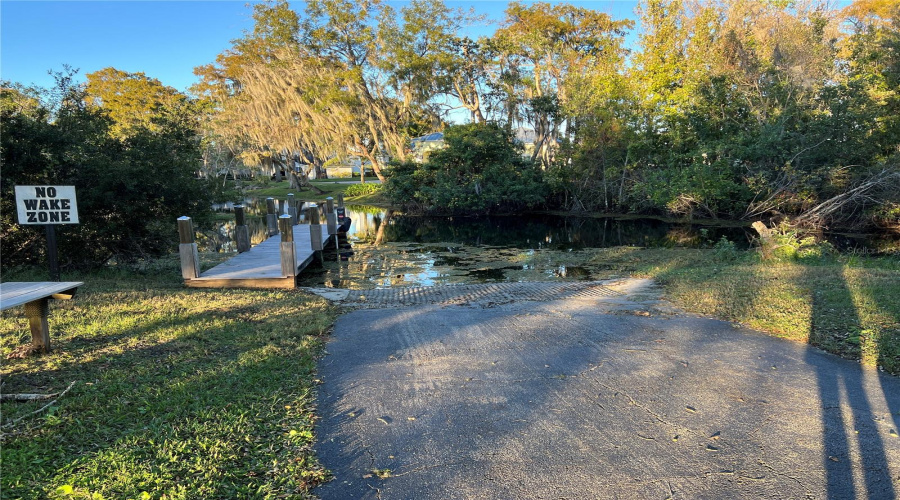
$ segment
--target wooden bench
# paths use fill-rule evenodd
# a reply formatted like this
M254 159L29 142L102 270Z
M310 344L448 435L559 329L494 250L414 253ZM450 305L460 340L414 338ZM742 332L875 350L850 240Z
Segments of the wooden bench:
M28 318L33 340L33 346L36 351L50 352L50 341L48 320L49 312L49 300L53 299L62 300L67 300L73 297L77 289L84 282L9 282L0 284L0 310L4 310L21 305L25 305L25 311Z

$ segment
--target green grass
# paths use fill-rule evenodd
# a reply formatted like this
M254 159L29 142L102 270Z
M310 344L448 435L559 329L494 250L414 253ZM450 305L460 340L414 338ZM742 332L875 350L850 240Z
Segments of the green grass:
M777 336L812 344L833 353L871 365L877 365L894 374L900 374L900 259L896 256L881 257L839 256L781 262L764 262L752 251L718 251L714 249L653 249L616 248L597 250L590 260L613 274L627 274L654 278L664 286L666 297L688 311L735 321Z
M86 282L73 300L51 302L51 354L3 361L3 393L57 393L75 381L72 390L40 414L28 415L47 402L2 402L3 423L24 419L2 429L2 497L6 498L305 498L310 488L328 477L311 452L316 357L322 352L322 336L331 328L336 312L323 300L296 291L202 290L182 287L176 256L140 268L108 269L87 275L69 275L62 279ZM3 356L31 341L22 308L5 311L0 322ZM4 280L42 280L42 276L5 273Z
M319 202L330 196L335 197L339 194L344 192L351 184L343 183L354 179L341 179L312 180L311 184L325 192L320 194L313 191L307 188L301 190L291 189L289 181L275 182L269 182L262 186L248 188L244 190L244 196L261 197L286 198L288 193L294 192L296 200ZM377 178L371 178L367 177L367 180L377 180Z

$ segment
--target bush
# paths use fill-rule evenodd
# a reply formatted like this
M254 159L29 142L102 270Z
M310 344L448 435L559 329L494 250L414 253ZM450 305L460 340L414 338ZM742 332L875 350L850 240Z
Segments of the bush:
M715 255L720 261L729 262L737 260L739 258L740 254L734 242L731 241L723 235L713 247L713 251Z
M382 188L382 184L369 183L361 184L355 184L348 186L344 193L345 197L355 197L367 195L370 195L381 192Z
M408 210L438 213L468 213L472 214L509 213L533 207L545 201L545 186L542 182L540 169L520 155L507 132L496 125L482 123L449 127L445 132L445 148L432 153L428 161L422 164L406 163L393 166L385 191L390 200Z
M759 239L762 260L787 262L792 261L800 261L808 263L820 262L834 256L837 252L831 243L812 236L804 235L801 231L786 224L783 224L776 229L770 231Z

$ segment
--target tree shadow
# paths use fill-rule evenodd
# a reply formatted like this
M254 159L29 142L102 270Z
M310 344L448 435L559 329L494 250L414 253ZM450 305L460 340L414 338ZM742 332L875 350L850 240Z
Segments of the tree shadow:
M898 402L897 394L892 396L884 384L888 376L878 372L876 368L857 365L851 370L835 371L831 365L821 363L822 354L811 350L806 358L815 368L822 414L823 444L822 466L825 472L828 498L838 499L864 497L869 498L895 498L896 493L890 473L883 439L873 416L876 412L870 400L870 395L877 392L867 385L867 379L877 378L881 380L880 387L893 414ZM816 290L812 290L811 343L821 343L826 341L827 330L822 319L830 316L827 311L829 305ZM852 293L846 280L840 279L837 288L830 292L839 303L854 304ZM860 315L853 309L845 313L851 316L849 323L860 326ZM854 467L856 452L862 467Z
M585 474L600 461L614 463L595 480L616 492L614 479L633 481L650 473L633 468L627 448L640 448L631 432L640 418L675 429L674 435L645 433L636 437L649 443L641 460L665 472L674 485L697 471L684 465L699 460L709 482L720 475L732 475L747 484L772 476L801 484L800 496L826 493L829 498L893 498L896 493L891 481L889 455L873 418L882 408L869 400L875 392L870 370L798 342L777 340L751 331L735 333L729 324L706 319L703 328L687 329L685 347L668 355L663 366L647 367L639 359L667 342L667 335L651 327L651 319L638 319L639 325L629 327L614 317L599 322L587 317L578 331L557 339L558 328L547 322L545 334L554 341L550 345L523 334L511 356L537 368L520 377L522 383L536 386L533 392L502 391L503 375L484 376L497 369L478 362L464 362L451 370L452 376L418 377L416 367L428 365L422 353L444 358L458 331L505 328L508 318L462 320L449 315L442 325L430 324L425 309L405 312L376 310L343 317L338 321L367 323L364 331L349 330L367 338L365 348L333 344L319 367L327 382L320 396L319 452L323 459L341 459L324 465L336 468L337 479L316 491L325 498L350 496L375 498L380 490L397 492L391 481L415 488L401 494L411 498L441 490L472 498L479 490L465 490L457 473L469 461L504 453L518 454L524 485L530 473ZM580 449L597 445L590 465L580 455L562 469L557 461L541 472L534 469L543 445L552 450L555 426L531 425L540 414L569 403L559 394L588 376L597 392L593 407L578 407L592 416L617 410L619 422L605 422L602 428L588 418L560 417L559 426L605 435L607 444L579 444ZM441 472L428 478L432 485L416 485L403 478L381 478L371 471L391 469L399 476L415 475L433 465L409 462L410 455L443 461ZM474 400L453 396L446 406L435 397L449 383L456 383L461 391L473 384L493 385L489 398ZM689 428L691 411L715 413L715 424L726 430L721 440L715 427L678 435L678 428ZM742 436L744 450L767 449L767 462L755 459L754 452L722 460L712 453L727 452L735 434ZM719 362L721 376L732 375L728 383L689 373L694 365ZM388 402L387 408L376 403L345 405L344 395L366 390ZM891 377L880 376L883 392L892 409L900 400L900 388ZM815 416L803 422L804 443L793 443L795 421L779 421L803 411ZM393 430L405 424L417 426L423 442L412 441ZM467 439L477 443L475 455L453 457L447 450L458 450ZM513 406L525 410L520 423L501 422L503 413ZM749 280L741 293L750 298L762 293L763 280ZM660 494L651 484L632 482L634 496ZM630 377L642 379L632 393L618 389L616 382ZM408 415L410 400L443 405ZM516 435L534 435L535 449L517 449ZM700 445L699 452L666 447L668 441ZM826 305L814 301L812 313L813 331ZM346 477L347 464L366 464L358 476ZM682 272L692 264L683 261L658 273ZM664 386L669 395L645 395L644 388ZM738 370L729 367L729 352L745 360ZM469 350L489 349L473 334ZM790 410L785 413L771 413L784 397ZM514 497L523 492L498 488L497 496ZM352 430L391 435L387 442ZM823 435L816 433L817 413L821 414ZM527 311L514 321L531 323ZM696 404L698 392L713 400ZM775 438L765 433L772 428L784 433ZM822 470L809 465L821 456ZM792 278L798 286L806 286L800 275ZM397 451L397 457L382 453L385 449ZM397 390L404 396L394 405ZM630 411L639 416L628 423ZM630 401L621 406L623 392ZM562 372L548 369L566 365ZM754 307L751 299L743 307Z

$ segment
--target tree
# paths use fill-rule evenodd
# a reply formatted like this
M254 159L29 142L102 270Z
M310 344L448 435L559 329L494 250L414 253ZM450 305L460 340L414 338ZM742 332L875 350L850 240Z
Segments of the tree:
M210 213L210 202L205 185L193 177L200 157L192 121L173 113L155 117L148 127L134 126L128 136L119 136L113 120L94 105L88 103L84 88L73 83L72 72L57 74L57 87L53 89L24 89L20 86L4 82L0 94L0 150L2 154L3 174L0 196L2 266L36 263L43 258L44 246L39 231L16 224L13 186L33 184L74 185L77 191L80 224L59 226L59 244L62 266L98 266L113 258L128 260L161 254L172 249L174 220L180 215L190 215L201 221Z
M446 148L433 152L425 164L402 163L394 167L385 189L387 195L395 202L403 205L409 210L436 213L511 213L536 206L544 201L545 191L541 178L541 171L531 162L523 158L507 132L495 124L485 122L447 127L444 137Z
M365 157L371 164L376 175L384 182L382 167L388 155L400 161L406 160L409 136L406 132L406 125L420 120L423 114L428 114L427 103L431 96L430 87L422 86L423 78L416 72L415 60L396 67L390 63L400 61L390 49L399 47L408 49L427 33L422 24L405 23L399 29L393 19L396 14L392 9L372 0L353 2L346 0L313 0L307 2L306 17L302 24L302 42L314 56L328 60L341 68L339 76L348 94L356 101L363 120L365 136L354 145L355 152ZM426 60L433 49L426 43L418 47L417 56L419 61ZM402 9L402 13L429 8L426 3L417 1Z
M274 0L253 5L254 28L241 38L232 41L232 47L218 56L215 63L194 68L194 73L201 79L191 90L200 98L203 109L208 110L203 120L209 157L223 148L230 150L230 157L241 158L246 164L260 167L266 175L273 174L280 180L281 163L292 162L295 155L302 153L299 146L284 148L279 139L253 132L253 125L266 121L267 116L251 116L246 122L234 123L235 117L247 117L247 108L233 109L234 105L243 106L247 100L240 97L248 79L259 71L248 72L252 68L278 63L279 55L296 49L299 35L299 17L285 0Z
M545 167L550 163L551 146L559 137L561 127L568 117L566 110L570 94L570 83L586 71L590 71L596 61L620 57L624 50L621 45L625 30L632 24L628 21L614 21L606 14L566 4L535 3L528 6L514 2L507 9L506 18L494 36L496 46L511 60L517 60L521 66L507 76L517 75L526 91L520 102L527 103L526 114L536 131L536 145L533 159L540 157Z
M98 71L86 74L87 84L85 90L85 99L87 103L100 109L112 119L113 125L110 132L113 136L121 138L129 136L141 128L150 130L159 129L155 119L173 108L187 106L187 97L171 87L164 86L159 80L147 77L144 73L129 73L110 67Z

